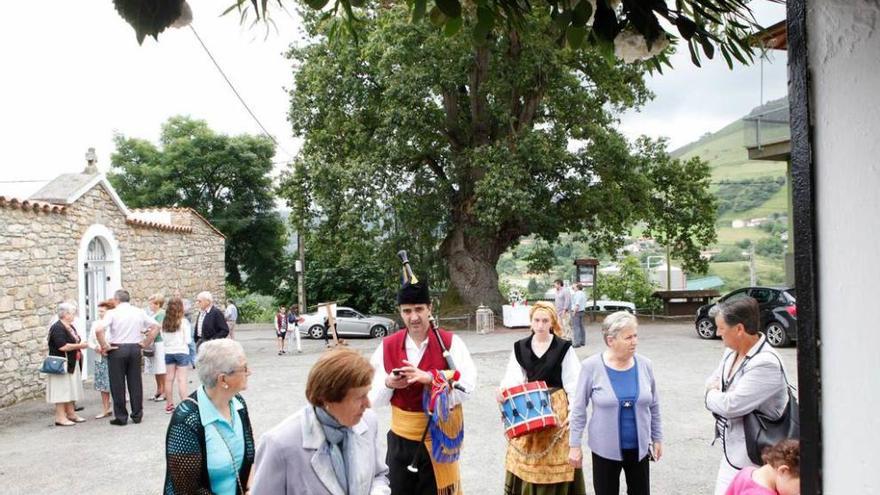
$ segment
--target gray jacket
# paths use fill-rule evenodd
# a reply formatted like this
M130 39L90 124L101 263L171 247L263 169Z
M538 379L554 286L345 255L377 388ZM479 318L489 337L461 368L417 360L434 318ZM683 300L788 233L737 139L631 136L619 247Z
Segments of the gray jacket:
M251 495L346 495L333 471L328 444L311 404L285 420L260 438L256 452L254 481L250 491ZM358 463L350 468L349 476L355 476L357 491L348 495L389 495L388 469L385 463L385 453L377 433L377 422L374 412L368 409L359 423L353 427L357 439L354 449L354 458L358 459Z
M743 426L743 417L752 411L757 410L773 418L779 418L787 405L788 397L785 380L778 355L769 344L764 345L766 339L762 334L757 343L748 351L745 365L740 364L728 382L726 393L716 389L707 390L705 398L705 405L708 410L724 418L721 423L724 437L722 443L728 463L740 468L753 465L747 454ZM726 349L718 366L706 382L707 388L716 383L723 377L727 377L735 359L734 350Z
M619 439L619 404L606 370L601 352L583 361L576 392L571 409L570 424L571 428L570 447L581 447L585 425L587 429L587 444L592 452L606 459L621 461L622 457ZM635 406L635 412L639 446L639 459L645 458L650 442L662 442L662 435L658 393L655 383L651 360L637 353L635 357L638 376L639 392ZM587 407L592 400L594 406L587 426Z

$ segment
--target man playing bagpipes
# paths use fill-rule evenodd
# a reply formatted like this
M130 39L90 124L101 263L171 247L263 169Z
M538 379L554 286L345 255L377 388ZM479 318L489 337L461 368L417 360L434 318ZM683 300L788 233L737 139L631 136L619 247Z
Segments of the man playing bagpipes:
M371 358L375 373L369 398L375 408L390 404L392 409L391 428L387 436L388 449L386 458L392 495L457 495L462 494L458 461L463 438L463 416L461 403L476 386L476 372L472 359L463 341L456 335L433 326L431 303L427 284L413 276L404 252L400 252L404 265L404 278L396 299L405 328L384 339Z

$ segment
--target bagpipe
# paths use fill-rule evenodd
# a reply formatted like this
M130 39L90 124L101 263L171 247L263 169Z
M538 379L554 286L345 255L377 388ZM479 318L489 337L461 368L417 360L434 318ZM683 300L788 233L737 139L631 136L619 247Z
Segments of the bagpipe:
M459 459L463 440L463 420L460 410L455 413L450 412L450 396L455 389L468 393L458 382L460 374L456 367L452 356L445 344L432 314L429 321L428 339L436 339L446 363L448 371L430 370L432 377L431 385L423 393L423 409L428 418L420 443L424 443L429 433L431 441L431 456L437 463L453 463ZM419 283L412 269L405 249L397 253L403 265L402 285ZM412 473L418 472L419 448L407 469Z

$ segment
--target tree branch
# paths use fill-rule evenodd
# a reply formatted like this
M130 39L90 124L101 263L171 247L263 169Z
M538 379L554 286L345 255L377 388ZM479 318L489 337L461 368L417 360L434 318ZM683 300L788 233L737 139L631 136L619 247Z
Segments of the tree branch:
M462 150L464 145L460 136L459 119L459 106L457 89L444 88L441 92L445 114L445 127L444 132L452 147L453 151L458 152Z
M470 98L472 134L473 146L477 147L489 144L489 128L488 101L485 92L482 87L483 83L488 80L489 58L489 49L487 45L475 47L473 64L470 73Z

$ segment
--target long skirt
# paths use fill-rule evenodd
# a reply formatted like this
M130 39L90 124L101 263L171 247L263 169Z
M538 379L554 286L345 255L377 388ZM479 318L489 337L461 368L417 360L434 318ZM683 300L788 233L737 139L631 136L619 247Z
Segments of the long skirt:
M94 387L97 391L110 393L110 389L108 365L108 361L106 357L102 357L100 360L96 360L94 371Z
M569 430L567 425L564 430L555 427L527 434L510 440L507 451L506 460L505 495L586 495L585 482L582 469L574 469L568 464L569 442ZM558 424L565 424L568 418L568 399L563 389L558 389L551 394L551 405L557 417Z
M82 400L83 394L83 388L79 366L76 366L73 373L55 374L48 374L46 381L46 402L54 404Z

